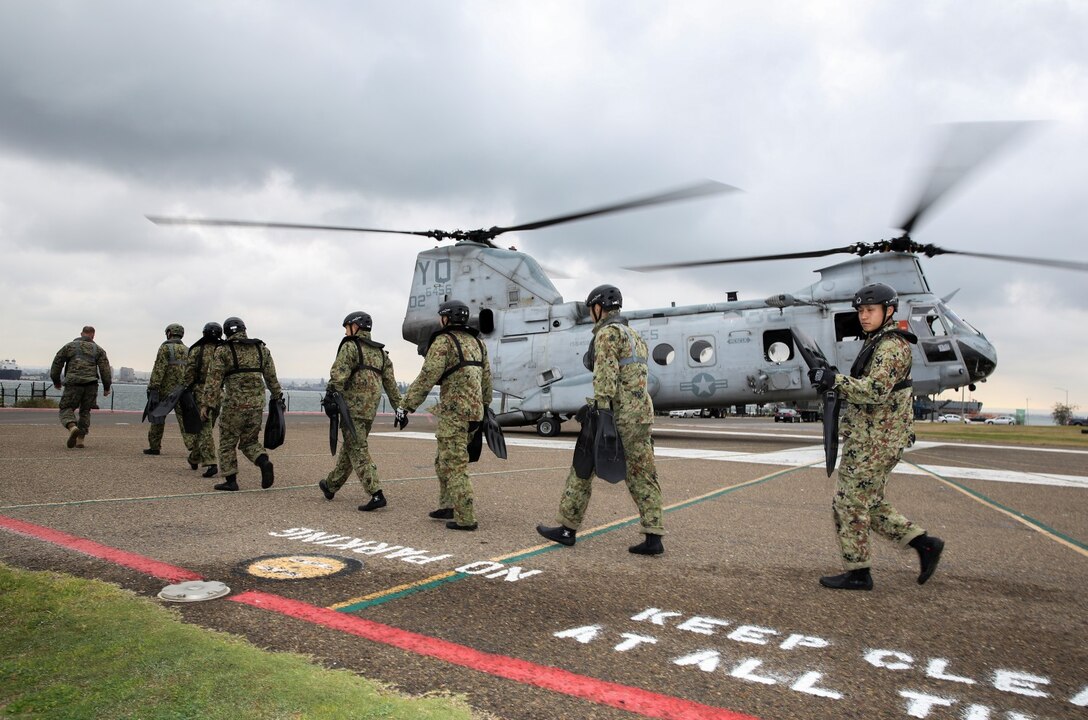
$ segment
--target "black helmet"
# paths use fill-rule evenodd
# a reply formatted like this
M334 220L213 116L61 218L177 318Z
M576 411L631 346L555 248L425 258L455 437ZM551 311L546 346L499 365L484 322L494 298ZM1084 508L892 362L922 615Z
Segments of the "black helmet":
M239 332L247 330L245 324L240 318L232 316L226 319L223 324L225 335L228 338Z
M350 324L358 324L361 331L370 331L372 327L372 319L370 315L363 311L353 311L344 318L342 325L346 327Z
M184 329L182 325L175 323L171 323L166 327L165 332L167 338L182 338L184 335Z
M601 305L603 310L609 310L622 307L622 295L619 289L613 285L605 284L594 288L588 295L586 301L587 308L597 304Z
M218 322L207 322L204 327L202 333L204 338L219 340L223 334L223 328Z
M456 300L451 300L441 303L438 312L439 316L448 318L451 325L467 325L469 320L470 312L469 307L463 302Z
M889 307L898 308L899 300L898 296L895 290L887 284L881 283L873 283L863 287L856 292L853 298L852 304L855 309L862 305L880 305L886 308Z

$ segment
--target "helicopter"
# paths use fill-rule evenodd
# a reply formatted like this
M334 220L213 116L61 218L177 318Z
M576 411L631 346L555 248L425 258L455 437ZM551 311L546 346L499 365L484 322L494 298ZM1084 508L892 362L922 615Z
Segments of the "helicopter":
M984 334L959 317L929 286L919 258L949 254L1086 271L1088 263L951 250L916 243L910 236L921 217L953 186L1025 123L987 124L995 139L968 161L937 168L895 239L811 251L638 266L625 269L647 272L713 265L822 257L845 252L859 257L817 269L819 280L801 289L756 300L741 300L731 296L726 302L647 309L624 308L623 315L649 346L648 386L656 411L774 404L814 407L816 398L794 338L794 327L815 339L832 365L848 368L862 347L862 331L851 303L854 291L869 283L884 282L897 290L900 300L895 321L917 336L912 374L915 397L983 383L997 368L997 352ZM487 346L494 388L501 395L500 424L533 426L541 437L555 436L592 394L592 374L583 361L592 337L593 322L583 301L565 301L542 266L529 254L493 243L500 234L537 229L643 207L736 191L734 187L709 180L675 190L524 224L467 231L417 231L253 221L147 216L155 224L221 226L407 234L452 242L417 254L401 335L424 355L432 333L438 329L438 304L452 298L469 304L473 325Z

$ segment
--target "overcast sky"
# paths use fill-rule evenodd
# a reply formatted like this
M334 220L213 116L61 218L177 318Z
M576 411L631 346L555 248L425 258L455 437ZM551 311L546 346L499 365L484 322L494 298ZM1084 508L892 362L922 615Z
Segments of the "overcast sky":
M238 314L270 346L282 378L326 378L348 310L367 309L375 318L374 337L390 346L399 380L412 380L421 361L400 333L416 253L434 244L412 236L157 227L144 214L189 215L418 230L466 229L523 223L710 178L744 189L738 193L584 221L501 238L572 276L555 282L568 301L607 281L621 286L630 309L719 301L729 289L750 300L809 286L815 269L849 256L640 275L618 268L641 262L803 251L889 238L914 198L933 154L936 124L963 121L1044 120L946 197L914 232L915 240L954 249L1088 261L1088 2L826 2L615 1L187 2L0 0L0 356L47 366L57 349L90 322L114 365L149 370L167 323L181 322L191 344L205 322ZM960 289L950 305L994 342L998 369L972 396L989 407L1042 409L1066 401L1087 408L1088 274L944 256L922 262L931 285L941 296Z

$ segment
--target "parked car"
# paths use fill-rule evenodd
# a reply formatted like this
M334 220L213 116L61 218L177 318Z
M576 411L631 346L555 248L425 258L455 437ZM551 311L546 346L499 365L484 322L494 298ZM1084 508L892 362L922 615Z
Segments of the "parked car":
M943 423L955 422L957 423L964 422L963 418L957 414L953 414L949 413L938 416L937 421Z
M698 409L685 409L683 410L673 410L669 411L669 417L674 418L691 418L698 417L702 411Z
M800 412L791 408L781 408L775 411L774 420L776 422L801 422L802 420Z
M985 420L985 424L996 425L1012 425L1016 424L1016 420L1013 416L1004 415L1002 416L992 417Z
M1069 424L1077 426L1088 426L1088 418L1081 417L1081 418L1074 417L1070 419Z

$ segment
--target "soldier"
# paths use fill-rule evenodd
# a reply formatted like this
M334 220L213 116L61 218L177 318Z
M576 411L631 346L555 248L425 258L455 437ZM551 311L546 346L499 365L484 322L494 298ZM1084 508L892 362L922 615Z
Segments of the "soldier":
M593 401L599 409L612 409L626 460L626 486L639 511L643 541L628 548L631 553L646 555L663 554L662 496L655 465L651 427L654 413L652 400L648 392L647 347L640 335L628 326L627 320L621 316L622 294L614 285L601 285L588 293L586 305L595 324L587 362L593 372ZM585 479L579 478L573 465L568 475L557 518L561 525L555 527L537 526L538 533L549 540L573 547L591 496L593 472Z
M331 367L327 393L340 393L347 405L356 434L355 441L345 432L336 465L324 480L319 481L319 487L327 500L332 500L336 492L344 485L353 469L371 498L367 503L358 506L358 510L368 512L388 505L377 474L377 469L369 454L367 438L372 427L383 387L393 407L400 407L401 397L396 384L393 365L383 345L371 339L372 317L361 310L347 314L342 324L345 330L345 337L340 343L335 361Z
M62 347L57 353L51 366L50 375L55 389L64 389L60 402L60 421L69 431L67 448L82 448L90 426L90 412L97 398L99 378L102 383L104 397L109 395L112 381L112 371L105 350L94 342L95 328L91 326L84 326L80 336ZM77 407L79 411L77 422L75 411Z
M492 397L492 384L487 352L475 329L468 327L469 307L456 299L441 303L438 313L442 327L432 335L422 369L407 391L401 406L396 412L396 422L402 429L407 423L407 414L418 408L434 385L441 385L439 404L431 411L437 416L435 472L439 482L439 508L428 514L432 519L448 520L445 527L455 530L474 531L478 527L473 504L473 489L468 474L468 444L471 436L483 419L485 406L490 404Z
M184 381L197 398L201 398L205 391L211 362L214 357L215 350L222 344L222 326L216 322L205 323L201 338L189 348ZM208 416L199 433L194 436L188 460L192 466L202 464L206 469L202 476L208 478L216 476L218 469L212 431L219 414L219 405L208 408Z
M821 393L835 389L846 403L842 418L843 451L832 508L845 573L820 578L821 585L834 589L872 590L869 537L871 529L902 546L912 546L918 553L921 570L916 582L923 585L935 571L944 546L942 539L931 536L903 516L885 500L885 489L889 475L913 440L913 417L911 379L912 353L909 345L917 341L915 336L896 327L894 315L899 303L896 291L884 283L865 285L852 298L866 339L848 375L839 374L836 367L811 369L809 379Z
M214 485L215 490L234 491L240 489L236 482L238 449L261 470L261 489L271 488L274 481L273 465L259 439L266 386L274 400L279 401L283 392L277 377L274 362L270 352L260 339L248 339L244 322L236 317L229 317L222 323L226 340L215 351L208 373L201 405L201 419L207 421L222 399L218 461L219 469L224 473L224 482Z
M177 386L183 384L188 354L188 349L182 342L184 328L180 324L172 323L165 328L166 341L159 346L147 389L149 394L164 400ZM149 427L148 436L149 447L142 452L149 455L160 455L165 423L152 422ZM189 464L194 471L199 466L190 458L195 436L186 432L180 409L175 414L184 445L190 452Z

